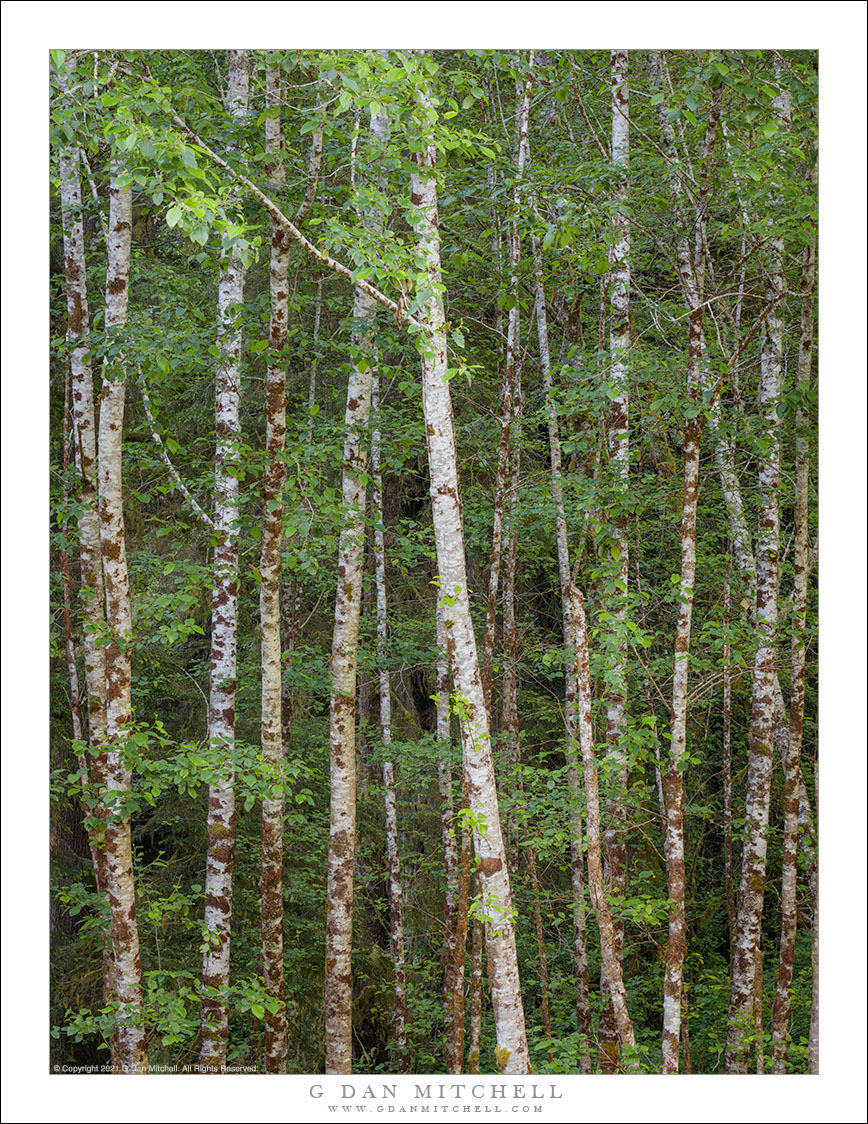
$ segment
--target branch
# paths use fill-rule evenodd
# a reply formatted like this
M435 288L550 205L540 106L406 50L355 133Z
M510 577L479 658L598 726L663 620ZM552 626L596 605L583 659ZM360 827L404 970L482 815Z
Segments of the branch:
M185 497L195 513L212 530L216 529L213 520L201 507L192 495L168 457L161 437L157 432L146 387L146 381L139 365L139 387L145 411L153 440L157 446L161 457L175 484Z
M229 174L233 181L246 187L265 208L274 221L281 226L313 257L327 268L345 278L375 301L388 309L405 322L421 328L420 322L413 317L405 315L400 305L389 298L367 280L356 278L352 270L320 250L309 241L279 207L246 176L233 168L207 145L185 121L164 101L170 116L192 141L210 160Z

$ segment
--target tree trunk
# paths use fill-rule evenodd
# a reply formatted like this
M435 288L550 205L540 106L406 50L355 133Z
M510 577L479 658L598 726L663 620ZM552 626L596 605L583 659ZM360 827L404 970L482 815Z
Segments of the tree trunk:
M69 145L61 151L59 161L67 307L67 337L70 347L68 372L71 379L72 415L78 475L78 530L86 703L87 737L91 752L85 763L88 769L82 785L89 786L96 802L91 815L100 820L105 817L106 756L104 748L107 721L106 710L105 647L96 643L105 630L104 585L101 555L96 436L92 368L90 358L89 316L81 200L78 145ZM114 964L109 924L103 929L103 989L106 1002L114 993ZM107 890L108 864L105 849L101 844L92 848L96 886L101 893ZM114 1063L116 1040L112 1038L112 1059Z
M765 289L766 301L771 310L765 323L761 355L760 406L764 413L764 453L760 462L758 491L757 572L755 619L759 640L754 660L752 707L746 805L746 836L743 852L735 956L732 971L725 1073L746 1073L750 1046L744 1035L753 1023L753 992L758 960L761 956L761 934L765 880L770 789L775 727L775 691L777 650L779 514L778 492L780 473L778 404L780 400L782 353L782 303L784 285L782 236L773 237ZM789 120L789 106L783 95L775 97L775 109L782 122Z
M357 284L353 308L355 358L348 382L343 463L342 504L343 520L338 553L337 586L331 661L332 689L330 704L331 799L327 903L325 999L325 1049L327 1073L348 1074L352 1066L352 988L351 969L356 806L355 724L358 634L364 561L367 453L365 442L369 420L375 353L375 301ZM382 142L387 134L384 114L373 114L370 127L375 140ZM360 217L369 226L378 220L370 211Z
M809 446L806 434L809 419L805 406L801 403L796 412L796 454L794 520L793 632L791 646L791 694L789 734L784 763L784 829L781 901L782 920L776 993L772 1018L772 1048L775 1074L786 1073L786 1054L797 919L796 889L799 822L799 790L805 699L805 640L809 552L808 531ZM802 274L801 332L795 385L803 397L809 389L812 360L815 239L806 246Z
M215 514L216 542L214 552L209 700L209 750L218 780L209 786L205 904L206 949L204 953L199 1058L200 1072L223 1072L226 1064L228 1041L228 1016L224 993L229 984L232 895L236 812L235 807L234 772L238 586L239 482L232 468L240 440L239 408L241 369L241 334L237 308L243 302L244 264L228 249L222 249L218 291L217 344L221 353L215 368L216 449L215 454ZM228 113L239 122L246 115L249 90L247 51L229 51Z
M579 698L579 738L584 768L586 806L589 886L599 930L602 961L612 1001L614 1015L618 1029L620 1050L628 1049L629 1057L621 1060L622 1069L637 1070L634 1031L628 1011L626 991L623 982L620 964L617 960L614 929L605 891L602 864L599 794L593 735L590 666L583 595L574 584L571 588L572 614L576 631L576 663Z
M469 603L450 390L446 380L447 352L440 256L434 145L426 138L414 156L416 167L412 180L413 221L419 245L420 271L425 270L427 292L420 302L422 378L432 505L439 574L439 597L444 606L444 625L461 725L463 750L474 829L474 843L479 862L481 913L485 917L497 1045L497 1066L506 1074L528 1073L529 1059L517 961L511 893L497 801L487 713ZM420 108L426 116L431 108L425 89L419 91Z
M607 824L604 837L605 874L611 895L623 897L626 887L626 826L627 758L623 747L626 728L627 652L625 632L629 570L627 520L623 507L629 487L629 397L628 356L630 345L630 220L627 206L629 165L629 110L628 51L615 49L611 53L612 123L612 162L620 177L612 194L613 218L613 244L610 252L609 295L611 314L610 343L610 381L613 395L608 418L608 448L613 487L617 494L609 507L615 511L610 521L612 553L617 561L611 574L618 592L611 598L608 625L609 665L611 676L606 709L606 744L611 765L607 772L614 786L607 804ZM604 1072L615 1072L618 1054L618 1036L605 977L601 975L600 1057ZM624 923L613 918L617 960L623 965Z
M548 426L552 481L552 497L554 501L559 574L565 651L568 657L565 670L565 755L568 765L570 845L573 929L572 951L576 984L576 1018L579 1037L578 1058L580 1073L591 1073L591 1019L585 914L585 898L581 790L578 766L578 685L575 656L577 648L576 625L573 614L572 583L566 517L563 497L560 443L556 408L553 391L541 252L536 237L532 236L535 285L535 302L541 371L543 378Z
M272 221L270 269L270 350L266 375L266 466L263 484L263 508L260 562L260 618L262 678L261 727L262 756L275 787L282 786L283 777L280 587L283 495L286 473L283 457L286 441L286 374L283 353L286 344L288 320L288 273L290 242L287 233ZM264 1046L266 1073L286 1073L287 1035L284 975L283 914L283 831L284 799L282 787L278 792L263 799L261 834L261 922L263 969L266 994L279 1005L277 1011L266 1010ZM273 185L280 189L285 179L281 150L281 88L279 67L269 63L266 75L266 109L277 109L278 115L266 119L266 150L275 160L270 170Z
M139 949L130 822L124 803L131 784L131 772L124 758L125 741L132 719L130 650L132 625L123 510L122 469L122 440L126 378L123 355L113 369L106 363L102 385L99 425L99 497L100 535L106 599L106 624L110 640L105 649L106 746L107 752L105 849L107 860L107 881L119 1022L115 1068L124 1073L147 1073L148 1064L142 1007L142 967ZM132 189L119 187L120 166L114 166L111 184L105 319L106 335L120 337L127 320L132 212Z
M403 925L403 901L401 871L399 854L394 765L391 759L391 692L388 665L388 637L383 488L381 470L381 444L378 376L374 374L372 389L372 409L374 416L371 453L372 513L374 524L374 555L377 611L377 656L379 679L380 713L379 722L381 743L384 756L383 768L386 832L389 868L390 936L394 973L393 1002L393 1026L399 1073L410 1073L410 1059L407 1048L406 1021L406 994Z

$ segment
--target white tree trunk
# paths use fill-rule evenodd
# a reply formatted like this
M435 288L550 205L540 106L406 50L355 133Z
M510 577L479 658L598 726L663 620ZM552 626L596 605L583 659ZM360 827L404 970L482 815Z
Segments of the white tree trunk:
M106 790L107 819L105 843L112 940L119 1019L117 1068L124 1073L147 1072L148 1064L145 1034L142 1019L142 969L139 949L130 822L124 810L124 799L131 786L131 774L124 758L125 739L132 719L130 650L132 627L129 581L126 557L122 480L122 437L126 380L123 355L111 367L107 364L104 372L99 419L99 496L100 532L106 600L106 623L111 640L105 649L107 777ZM105 319L106 336L121 335L127 320L132 212L132 189L119 187L120 166L114 167L111 184Z
M630 345L630 220L627 206L629 165L629 108L628 51L611 51L611 128L612 162L620 175L612 194L613 220L613 242L610 253L609 296L611 315L610 338L610 379L612 398L607 422L609 463L616 495L610 527L616 563L612 573L617 591L609 601L608 644L611 676L606 708L606 741L611 767L607 770L613 789L607 801L607 822L604 838L606 884L613 895L622 897L626 886L626 824L627 758L623 746L626 729L627 655L626 635L629 547L626 515L622 509L629 487L629 379L628 356ZM600 1054L605 1070L614 1071L618 1057L618 1036L605 977L601 976L603 1003L600 1021ZM618 919L613 919L617 961L623 962L624 924Z
M209 706L209 750L218 780L209 787L205 889L205 924L208 946L204 954L199 1063L201 1072L220 1072L225 1068L228 1042L228 1013L222 993L229 983L233 869L236 819L234 784L235 709L237 654L239 483L232 470L240 439L239 410L241 369L241 332L236 309L243 301L244 265L230 250L222 250L218 292L217 344L221 352L215 370L216 437L215 468L215 528L217 540L214 553ZM229 51L228 113L239 121L246 115L249 90L248 52Z
M492 1000L497 1038L496 1056L498 1067L506 1074L529 1073L529 1060L516 952L513 908L495 786L488 721L469 603L450 390L446 380L447 356L435 173L435 148L427 137L414 157L416 167L412 179L411 198L420 262L425 278L420 298L422 378L432 504L439 576L439 592L460 720L481 891L481 911L486 924ZM427 93L421 89L419 96L421 115L431 113Z
M410 1072L410 1059L407 1048L406 1021L406 994L403 925L403 899L398 834L394 764L391 758L391 691L388 664L388 626L383 488L381 468L381 438L379 408L379 380L375 373L372 388L372 409L374 416L371 450L372 511L374 522L374 555L377 611L377 651L380 705L380 739L384 754L383 773L386 831L389 871L390 933L394 975L393 998L393 1026L399 1073Z
M746 805L746 836L743 852L735 956L732 968L727 1046L724 1064L726 1073L746 1073L750 1046L746 1034L754 1023L753 1003L755 979L762 957L761 942L772 761L775 731L775 693L777 650L780 451L778 435L780 420L777 410L780 399L782 359L782 301L785 285L783 267L784 239L778 235L772 238L765 289L766 303L772 308L765 323L761 354L760 407L764 415L764 450L759 469L758 492L757 573L755 621L759 639L754 660L752 705ZM775 109L781 121L789 121L789 106L783 95L775 97Z
M266 466L263 484L263 510L260 561L261 707L261 740L263 761L270 767L273 785L281 785L283 779L280 586L283 498L286 470L282 457L285 448L286 426L285 360L282 354L287 338L288 312L288 276L290 239L284 230L272 222L270 266L270 318L269 353L266 375ZM261 836L261 925L264 985L268 996L279 1003L277 1012L266 1011L264 1045L266 1073L285 1073L287 1053L283 927L283 830L284 798L282 792L263 798ZM278 189L286 180L281 151L281 89L279 68L270 62L266 75L266 109L277 109L279 115L266 119L266 150L275 160L270 170L272 182Z

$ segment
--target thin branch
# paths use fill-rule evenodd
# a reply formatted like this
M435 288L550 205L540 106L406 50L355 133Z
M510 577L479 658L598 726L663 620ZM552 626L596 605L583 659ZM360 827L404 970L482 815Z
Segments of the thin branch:
M197 516L212 530L216 529L213 521L209 515L205 512L192 495L176 469L171 462L163 444L162 438L157 431L146 387L146 381L139 365L139 388L152 437L159 451L161 457L176 486L184 496Z

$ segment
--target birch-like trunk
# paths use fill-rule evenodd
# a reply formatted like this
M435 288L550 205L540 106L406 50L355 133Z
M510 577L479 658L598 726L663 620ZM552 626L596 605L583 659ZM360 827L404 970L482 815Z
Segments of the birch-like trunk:
M377 648L380 712L379 717L380 739L384 757L383 768L386 832L389 872L390 936L394 975L393 996L393 1026L399 1073L410 1073L410 1059L407 1048L406 1021L406 994L403 925L403 895L399 853L394 764L391 758L391 690L388 666L388 629L383 489L381 470L381 439L379 409L379 380L375 373L372 386L372 410L375 417L371 445L372 514L374 521L374 559L376 590Z
M436 616L438 654L436 674L436 731L438 746L438 791L440 802L441 836L443 845L446 889L444 915L445 943L443 992L445 1057L447 1073L459 1073L463 1067L464 1001L463 981L464 975L464 946L459 950L459 921L460 873L452 790L448 655L446 651L442 620L442 609L438 606ZM466 944L467 919L465 894L463 925L463 940Z
M331 800L327 902L325 1004L326 1073L350 1074L352 1061L352 991L351 972L356 773L355 750L355 725L358 634L364 561L364 521L368 456L365 442L371 401L373 335L370 321L375 309L367 295L357 288L353 308L355 345L360 357L352 366L348 382L343 459L342 508L343 520L338 553L337 588L331 660L332 691L330 704Z
M757 574L755 620L759 638L754 660L753 689L746 803L746 820L738 910L736 945L731 980L728 1039L724 1063L725 1073L747 1073L749 1042L745 1034L752 1028L754 983L761 958L761 935L765 881L769 807L775 728L775 697L777 648L780 451L778 437L782 358L782 301L785 285L783 266L784 242L781 236L772 237L764 296L770 311L763 328L759 399L763 416L763 439L758 482ZM780 122L789 122L788 97L779 93L774 103Z
M106 624L110 640L105 650L106 746L106 826L107 888L109 897L118 1017L116 1069L124 1073L148 1072L146 1039L142 1019L142 973L135 905L135 891L130 823L124 804L132 776L124 757L125 741L132 720L130 647L132 630L129 579L126 556L122 480L122 438L126 382L122 355L113 369L106 364L100 399L99 436L99 520L106 602ZM119 187L120 165L114 166L111 182L105 317L106 337L120 337L127 323L132 214L132 189Z
M263 507L260 561L261 735L262 756L275 786L282 785L283 777L280 586L283 495L286 473L283 457L286 441L286 366L283 354L287 339L290 241L285 231L272 221L272 233L269 276L270 292L270 323L268 363L266 373L266 465L263 483ZM266 1073L286 1073L287 1041L284 971L283 916L283 830L284 798L281 792L263 799L261 833L261 922L263 973L266 993L279 1004L277 1012L266 1010L264 1044ZM278 113L266 120L266 150L274 160L270 170L272 184L279 190L286 178L281 152L281 88L279 67L269 62L266 74L266 108Z
M521 1074L530 1071L516 950L511 892L498 808L487 713L471 616L465 562L455 442L449 384L446 379L447 355L435 173L435 147L426 136L414 156L411 202L425 289L420 295L420 347L431 494L439 576L439 597L444 606L444 625L461 725L463 752L474 831L481 895L480 911L485 919L493 1006L497 1040L496 1055L498 1067L506 1074ZM420 113L427 118L432 109L425 89L419 91Z
M607 886L612 894L622 898L626 887L626 812L624 801L627 789L627 760L623 745L626 726L627 650L625 634L629 569L627 519L623 506L629 486L629 403L628 354L630 343L630 220L627 206L629 165L629 108L628 51L611 51L611 130L612 162L619 178L612 194L613 232L609 274L610 330L610 382L612 395L607 426L609 462L617 497L614 502L615 513L610 523L613 553L618 558L613 576L617 590L609 603L610 682L606 708L606 742L614 791L607 802L604 851ZM600 1019L600 1058L604 1072L614 1072L618 1058L618 1036L605 977L601 975L602 1007ZM624 921L614 919L616 958L623 964Z
M355 286L353 311L355 359L348 380L342 479L342 525L338 555L336 599L331 660L332 689L330 703L330 828L328 865L325 988L325 1072L348 1075L352 1067L352 984L351 969L356 811L356 786L355 733L358 635L364 562L367 450L366 443L375 359L375 302L360 284ZM381 112L372 116L371 131L374 140L382 144L387 136L387 121ZM361 216L368 226L379 220L371 211Z
M796 453L794 519L794 537L793 632L791 644L791 692L789 734L784 761L784 832L782 866L781 905L782 918L776 993L772 1016L772 1050L775 1074L786 1073L786 1055L797 920L796 888L799 823L799 789L805 701L805 640L809 555L808 496L810 451L807 435L809 417L803 401L810 385L813 348L815 245L813 238L805 249L802 278L801 332L795 384L802 397L796 412Z
M98 477L92 367L90 357L89 318L78 145L70 145L61 150L59 161L67 307L67 337L69 345L69 373L71 380L72 416L78 475L78 531L85 682L88 744L90 748L85 784L90 786L98 801L93 813L100 819L105 815L103 797L106 784L106 692L105 647L96 643L105 631L105 605L98 502ZM103 931L103 995L108 1002L114 990L114 964L109 924ZM104 846L96 846L92 851L97 889L103 893L107 890L108 863ZM115 1042L112 1038L113 1059Z
M678 1073L681 1026L684 957L686 953L685 866L683 806L687 735L689 662L696 563L696 528L702 415L684 418L684 466L681 531L681 568L674 652L670 757L665 777L666 828L665 850L670 911L663 993L664 1005L661 1057L664 1074ZM720 90L714 90L704 140L699 184L694 206L692 248L687 237L688 222L683 175L665 97L657 106L677 225L680 229L676 249L680 282L688 314L688 355L686 383L689 406L696 410L701 390L706 249L705 225L710 172L719 115ZM655 85L664 90L665 63L655 51L650 59Z
M576 641L575 656L579 698L578 716L579 738L584 768L586 810L589 886L600 935L601 955L619 1037L620 1051L627 1049L630 1056L626 1062L622 1059L622 1067L632 1071L637 1068L634 1031L628 1010L626 990L623 983L621 967L616 954L616 939L603 878L599 791L593 735L591 682L587 633L583 594L572 584L570 591L572 606L571 616L575 623Z
M547 414L558 559L565 651L568 657L565 670L565 754L568 766L570 846L573 930L572 950L576 985L576 1017L579 1036L578 1061L581 1074L591 1074L591 1019L585 914L585 897L582 817L580 800L581 792L578 764L578 686L575 658L577 647L576 626L573 612L572 585L566 516L563 497L561 455L558 422L553 390L541 251L536 237L532 236L535 288L535 302L539 351Z
M209 689L209 751L217 780L209 786L204 919L207 945L203 961L199 1064L201 1073L222 1072L226 1064L228 1040L228 1016L224 993L229 983L232 893L236 819L234 781L235 716L237 649L239 483L233 467L240 440L239 413L242 341L237 309L243 301L244 265L229 249L221 251L221 272L218 284L217 345L221 352L215 370L216 449L215 454L215 516L216 543L214 552ZM230 116L239 121L246 115L249 92L248 52L230 50L227 107Z

